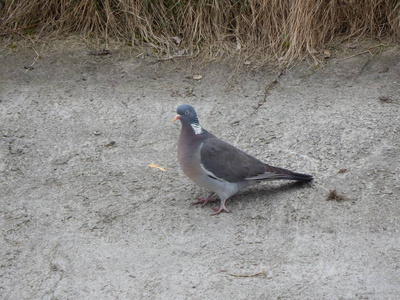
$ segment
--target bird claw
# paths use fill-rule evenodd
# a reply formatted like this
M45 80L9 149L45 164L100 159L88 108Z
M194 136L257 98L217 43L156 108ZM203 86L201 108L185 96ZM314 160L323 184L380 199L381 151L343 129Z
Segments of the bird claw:
M221 205L220 208L218 208L212 207L212 209L216 212L211 214L212 215L217 215L222 212L224 211L225 212L229 213L231 212L227 209L226 208L224 205Z
M202 204L202 206L204 206L209 202L214 202L218 201L216 199L202 198L198 197L200 198L196 198L198 201L193 202L192 205Z
M202 206L204 206L209 202L215 202L218 200L214 199L215 195L213 194L211 194L205 198L198 197L196 198L198 201L193 202L192 205L202 204Z
M197 201L193 202L192 205L200 204L203 206L204 206L209 202L215 202L219 200L215 199L217 195L215 193L211 193L211 194L204 198L199 197L198 196ZM219 208L211 207L215 212L210 215L216 215L224 211L225 212L230 213L230 211L225 207L225 203L226 199L222 200L221 199L221 204Z

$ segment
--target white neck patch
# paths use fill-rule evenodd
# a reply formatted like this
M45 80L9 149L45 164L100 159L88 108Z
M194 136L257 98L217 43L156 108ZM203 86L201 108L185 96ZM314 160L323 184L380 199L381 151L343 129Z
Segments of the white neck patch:
M191 126L193 129L196 135L198 135L202 133L202 128L199 124L193 123L192 122Z

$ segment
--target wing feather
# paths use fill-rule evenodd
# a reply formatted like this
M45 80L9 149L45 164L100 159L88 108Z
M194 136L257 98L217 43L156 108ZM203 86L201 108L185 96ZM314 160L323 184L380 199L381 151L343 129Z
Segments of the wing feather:
M205 140L200 151L201 164L207 175L218 180L230 182L235 182L259 180L266 180L281 179L305 181L310 181L314 178L310 175L298 173L285 169L268 165L257 159L247 154L241 150L215 137Z
M245 178L256 176L265 173L266 169L265 164L259 160L249 155L237 148L217 138L213 137L208 139L204 142L200 152L202 166L217 178L230 182L239 182L247 179Z

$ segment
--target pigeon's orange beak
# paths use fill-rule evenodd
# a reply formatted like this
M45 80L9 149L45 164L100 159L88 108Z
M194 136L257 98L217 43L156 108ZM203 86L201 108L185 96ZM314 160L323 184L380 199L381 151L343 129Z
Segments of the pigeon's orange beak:
M179 118L180 120L180 117L182 116L178 115L173 119L173 122L177 121Z

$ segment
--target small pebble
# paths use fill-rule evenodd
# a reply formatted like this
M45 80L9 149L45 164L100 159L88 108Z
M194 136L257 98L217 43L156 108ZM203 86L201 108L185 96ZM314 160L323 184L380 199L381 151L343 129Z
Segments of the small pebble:
M380 95L379 100L383 102L390 103L393 101L386 96L381 96Z

